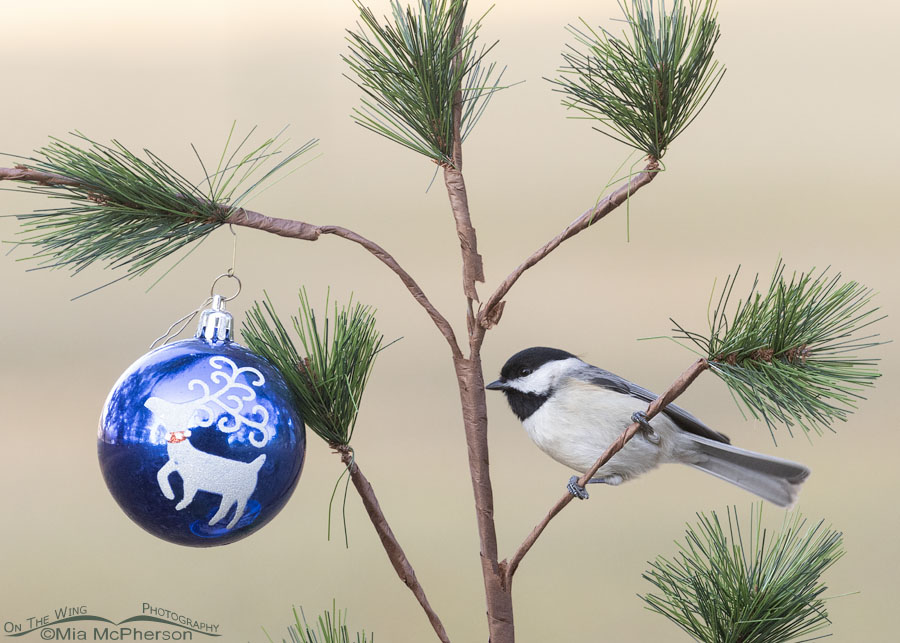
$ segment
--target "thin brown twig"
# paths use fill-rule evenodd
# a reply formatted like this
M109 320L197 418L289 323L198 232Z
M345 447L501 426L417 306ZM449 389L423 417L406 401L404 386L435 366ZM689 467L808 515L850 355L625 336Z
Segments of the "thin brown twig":
M0 168L0 181L7 180L31 182L46 186L68 186L79 187L84 184L77 180L67 177L55 174L34 170L22 165L11 168Z
M503 298L523 273L543 259L565 241L594 224L623 203L635 192L652 181L659 172L658 161L651 158L646 166L626 183L614 191L592 208L586 211L573 221L559 234L534 252L502 281L480 309L478 316L478 325L486 331L499 321L504 305Z
M454 357L462 357L462 353L451 325L429 300L421 288L407 271L403 269L393 256L376 243L346 228L331 225L319 226L300 221L269 217L260 213L242 208L230 208L223 206L228 214L227 223L256 229L286 237L315 242L323 234L330 234L347 239L361 246L382 262L398 276L414 298L425 310L447 341ZM14 168L0 168L0 181L9 180L36 183L44 186L83 187L84 183L78 180L56 174L34 170L21 165Z
M379 245L357 233L341 226L327 225L319 226L296 221L269 217L256 212L239 208L232 211L228 219L228 223L254 228L277 234L282 236L312 241L317 240L320 235L327 234L338 236L361 246L384 264L399 277L413 297L425 310L447 341L454 357L461 357L462 353L452 327L445 317L437 310L414 279L397 261L392 255Z
M503 569L506 587L511 587L512 579L520 563L552 519L574 499L573 495L566 493L553 505L547 514L530 533L508 561L504 560L500 565ZM648 420L655 416L687 389L690 384L704 371L710 367L705 357L694 362L661 396L649 404L646 414ZM642 427L639 423L633 422L626 429L604 452L591 468L579 478L578 483L582 487L588 483L602 466L608 462Z
M348 466L351 479L359 495L389 559L401 581L408 587L420 604L440 641L449 643L449 638L438 616L431 606L415 573L384 515L371 485L359 468L350 449L345 447L338 449L343 463Z

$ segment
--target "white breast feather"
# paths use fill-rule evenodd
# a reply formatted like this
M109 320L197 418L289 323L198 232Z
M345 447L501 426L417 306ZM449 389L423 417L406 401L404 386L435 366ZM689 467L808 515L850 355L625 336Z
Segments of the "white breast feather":
M647 403L626 395L570 379L534 413L523 422L524 428L539 448L559 462L581 473L587 471L609 446L631 423L631 416L634 411L646 410ZM597 473L596 477L619 475L626 481L654 468L663 462L670 461L677 446L680 430L667 416L659 415L650 422L660 438L658 445L650 442L639 433Z

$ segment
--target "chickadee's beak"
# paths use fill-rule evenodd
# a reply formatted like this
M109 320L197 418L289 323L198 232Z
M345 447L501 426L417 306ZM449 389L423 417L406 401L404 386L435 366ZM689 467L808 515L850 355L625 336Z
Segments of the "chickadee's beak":
M501 379L499 379L486 385L485 388L488 390L505 390L508 388L505 381Z

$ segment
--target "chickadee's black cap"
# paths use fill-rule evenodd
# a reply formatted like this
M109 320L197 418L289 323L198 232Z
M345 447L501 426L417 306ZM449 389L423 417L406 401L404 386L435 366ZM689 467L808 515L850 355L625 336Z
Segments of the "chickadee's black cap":
M548 347L531 347L518 352L509 358L500 371L502 379L515 379L523 369L535 370L547 362L562 360L572 358L576 356L566 351Z

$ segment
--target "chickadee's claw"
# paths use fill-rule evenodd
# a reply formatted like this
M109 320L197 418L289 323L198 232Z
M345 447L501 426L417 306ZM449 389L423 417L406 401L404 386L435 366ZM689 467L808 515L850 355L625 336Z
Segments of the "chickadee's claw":
M642 411L636 411L632 414L631 419L632 421L641 425L642 429L647 430L652 430L648 420L647 421L646 413Z
M589 498L589 494L584 487L578 484L579 477L572 475L566 487L569 493L579 499L583 500Z
M654 444L659 444L659 436L651 425L650 425L645 413L642 411L635 411L631 417L632 422L638 423L640 426L647 440Z

